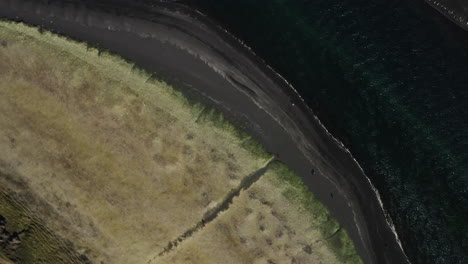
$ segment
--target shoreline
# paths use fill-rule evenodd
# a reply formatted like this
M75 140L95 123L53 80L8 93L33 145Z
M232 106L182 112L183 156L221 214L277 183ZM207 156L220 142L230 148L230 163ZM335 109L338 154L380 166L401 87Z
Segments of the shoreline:
M462 29L468 31L468 18L467 14L463 14L463 11L459 12L456 10L452 10L446 6L442 3L442 4L436 0L425 0L426 3L435 10L443 16Z
M308 106L303 98L300 94L282 75L277 72L262 59L248 46L241 40L236 37L228 31L217 25L205 15L197 10L196 10L207 22L211 22L219 31L222 31L240 44L241 48L247 49L251 59L257 61L259 67L266 66L266 71L271 71L273 74L272 78L276 78L278 83L284 83L288 87L282 86L283 92L289 95L298 107L301 107L301 110L309 116L311 123L317 122L320 127L342 151L346 152L349 156L359 168L360 171L367 180L370 186L374 192L388 224L395 236L395 238L409 264L409 259L404 251L403 246L398 236L396 228L390 215L385 208L381 198L381 196L369 177L365 174L364 170L352 154L349 148L344 145L339 139L332 134L315 114L313 110Z
M66 6L66 12L62 12L60 7L49 9L39 4L21 5L11 9L5 8L9 1L0 1L2 16L32 24L39 25L58 33L83 41L97 43L151 71L155 71L172 85L179 89L190 98L218 108L236 124L251 134L263 144L268 151L279 154L284 162L301 176L306 184L318 199L327 206L332 213L350 234L360 255L365 263L404 263L405 255L400 249L382 210L371 184L347 149L332 136L304 103L299 94L259 58L248 52L228 33L224 36L218 32L210 32L217 26L203 23L196 15L190 16L188 10L174 9L187 14L164 12L159 12L158 20L150 22L119 16L106 15L81 8ZM152 50L159 50L166 54L147 54ZM48 13L48 21L44 20L44 12ZM32 8L37 12L23 11ZM186 32L178 31L186 26ZM220 51L217 47L224 47L225 51ZM311 169L316 171L315 175L310 174ZM185 69L179 69L182 63ZM352 217L353 223L348 222Z

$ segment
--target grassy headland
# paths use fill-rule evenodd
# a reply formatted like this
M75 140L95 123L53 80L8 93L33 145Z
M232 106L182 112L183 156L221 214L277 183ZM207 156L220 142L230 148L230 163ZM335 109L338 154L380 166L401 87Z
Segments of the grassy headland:
M9 222L27 226L18 229L25 230L34 223L33 230L53 230L54 234L44 231L32 232L29 239L39 241L35 244L60 245L61 241L70 241L71 246L46 248L28 247L27 238L18 240L24 251L14 251L25 260L14 259L12 253L0 250L0 259L5 258L21 263L41 263L25 257L31 255L44 255L57 259L53 263L74 263L59 254L70 257L82 253L93 263L147 263L168 243L202 220L203 216L223 201L228 193L239 186L243 179L265 165L272 158L257 142L225 120L222 115L201 105L189 103L181 93L122 59L53 34L20 24L1 22L0 27L0 170L0 183L6 196L23 193L18 206L11 206L8 199L0 199L0 214ZM202 250L214 250L209 241L222 236L224 243L217 246L233 259L224 261L235 263L237 259L250 258L253 253L248 250L238 251L236 239L241 233L250 241L256 241L255 250L280 261L292 255L299 259L322 259L330 262L349 261L355 254L349 239L328 216L325 209L312 198L301 181L279 165L273 165L261 179L236 199L229 209L187 241L165 257L190 254L192 263L204 263L196 260L207 254ZM264 229L282 229L284 236L276 237L271 234L264 244L259 240L264 234L262 230L256 230L249 219L237 235L227 237L217 229L220 222L244 221L245 211L269 218L264 223ZM250 199L251 193L265 196L261 199ZM283 245L283 250L273 250L272 244ZM191 243L199 246L199 251L190 248ZM33 221L28 219L40 219L40 225ZM265 207L262 199L273 208ZM277 215L267 213L274 209Z

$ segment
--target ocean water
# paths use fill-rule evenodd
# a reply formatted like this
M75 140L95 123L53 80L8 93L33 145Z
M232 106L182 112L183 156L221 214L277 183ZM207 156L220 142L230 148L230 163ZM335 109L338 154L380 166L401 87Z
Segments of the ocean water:
M217 21L248 45L271 66L293 84L324 123L351 151L382 195L382 199L394 222L405 250L412 263L468 263L468 32L460 29L421 0L400 1L380 0L250 0L193 0L188 2Z

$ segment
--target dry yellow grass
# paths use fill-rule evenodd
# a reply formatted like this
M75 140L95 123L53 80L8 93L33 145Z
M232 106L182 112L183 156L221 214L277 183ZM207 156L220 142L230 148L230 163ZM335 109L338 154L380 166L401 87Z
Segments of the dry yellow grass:
M287 192L289 188L296 188L285 181L278 179L282 170L270 169L260 180L255 183L247 191L242 191L239 197L235 198L231 207L201 231L185 241L181 246L160 258L158 263L164 264L175 263L185 264L244 263L263 263L267 264L298 263L341 263L349 261L349 263L359 263L359 261L338 259L335 252L329 247L329 240L325 239L322 228L327 219L326 211L319 208L318 214L312 214L299 203L288 197ZM335 231L339 228L336 224Z
M44 224L62 238L72 242L78 254L85 254L95 263L129 264L164 263L361 263L347 235L307 190L298 176L277 163L270 165L265 175L234 199L230 207L202 229L198 228L203 216L227 198L233 189L238 189L243 179L266 164L270 157L247 138L241 138L231 124L216 119L220 116L202 113L203 107L190 105L182 96L164 83L151 80L150 76L117 57L87 49L84 45L19 24L0 22L0 150L0 193L9 192L22 199L24 208L18 211L0 199L0 215L8 211L10 223L24 223L14 215L20 213L27 219L41 219L36 231ZM162 256L157 256L168 244L188 230L195 230L191 236ZM37 232L41 236L31 237L31 241L50 241L51 245L62 241L58 237ZM7 263L0 250L0 263ZM70 260L78 255L70 253ZM33 248L29 253L37 253Z
M109 55L98 56L97 51L87 51L85 46L48 33L41 34L34 29L23 25L1 22L0 27L0 148L0 170L5 171L25 182L23 188L2 178L0 183L14 191L29 188L31 199L40 199L49 205L53 212L48 212L29 203L31 212L36 214L55 232L73 242L80 253L85 253L94 263L146 263L170 241L200 220L204 213L221 201L230 190L238 185L241 179L265 164L265 157L255 155L241 146L241 139L234 134L205 122L195 122L197 115L194 109L164 83L147 81L149 76L131 69L132 65Z

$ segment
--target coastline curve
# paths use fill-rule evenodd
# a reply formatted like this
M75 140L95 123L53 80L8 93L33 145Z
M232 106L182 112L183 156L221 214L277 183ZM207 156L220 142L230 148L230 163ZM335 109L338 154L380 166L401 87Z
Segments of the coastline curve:
M350 152L340 141L331 135L293 87L262 60L248 47L225 30L215 25L199 12L194 12L182 5L166 2L156 3L151 7L139 6L138 2L133 4L133 14L124 15L115 7L113 15L99 11L107 5L91 5L82 1L66 1L62 4L54 3L45 4L27 1L0 1L0 15L9 19L34 24L58 33L89 42L117 53L151 71L179 89L190 98L215 106L236 124L253 134L269 151L281 155L282 160L302 177L311 190L330 210L349 232L362 259L367 263L409 263L390 219L385 211L378 192ZM312 176L310 172L312 166L316 172ZM330 193L335 194L330 200ZM250 92L241 86L247 87Z

